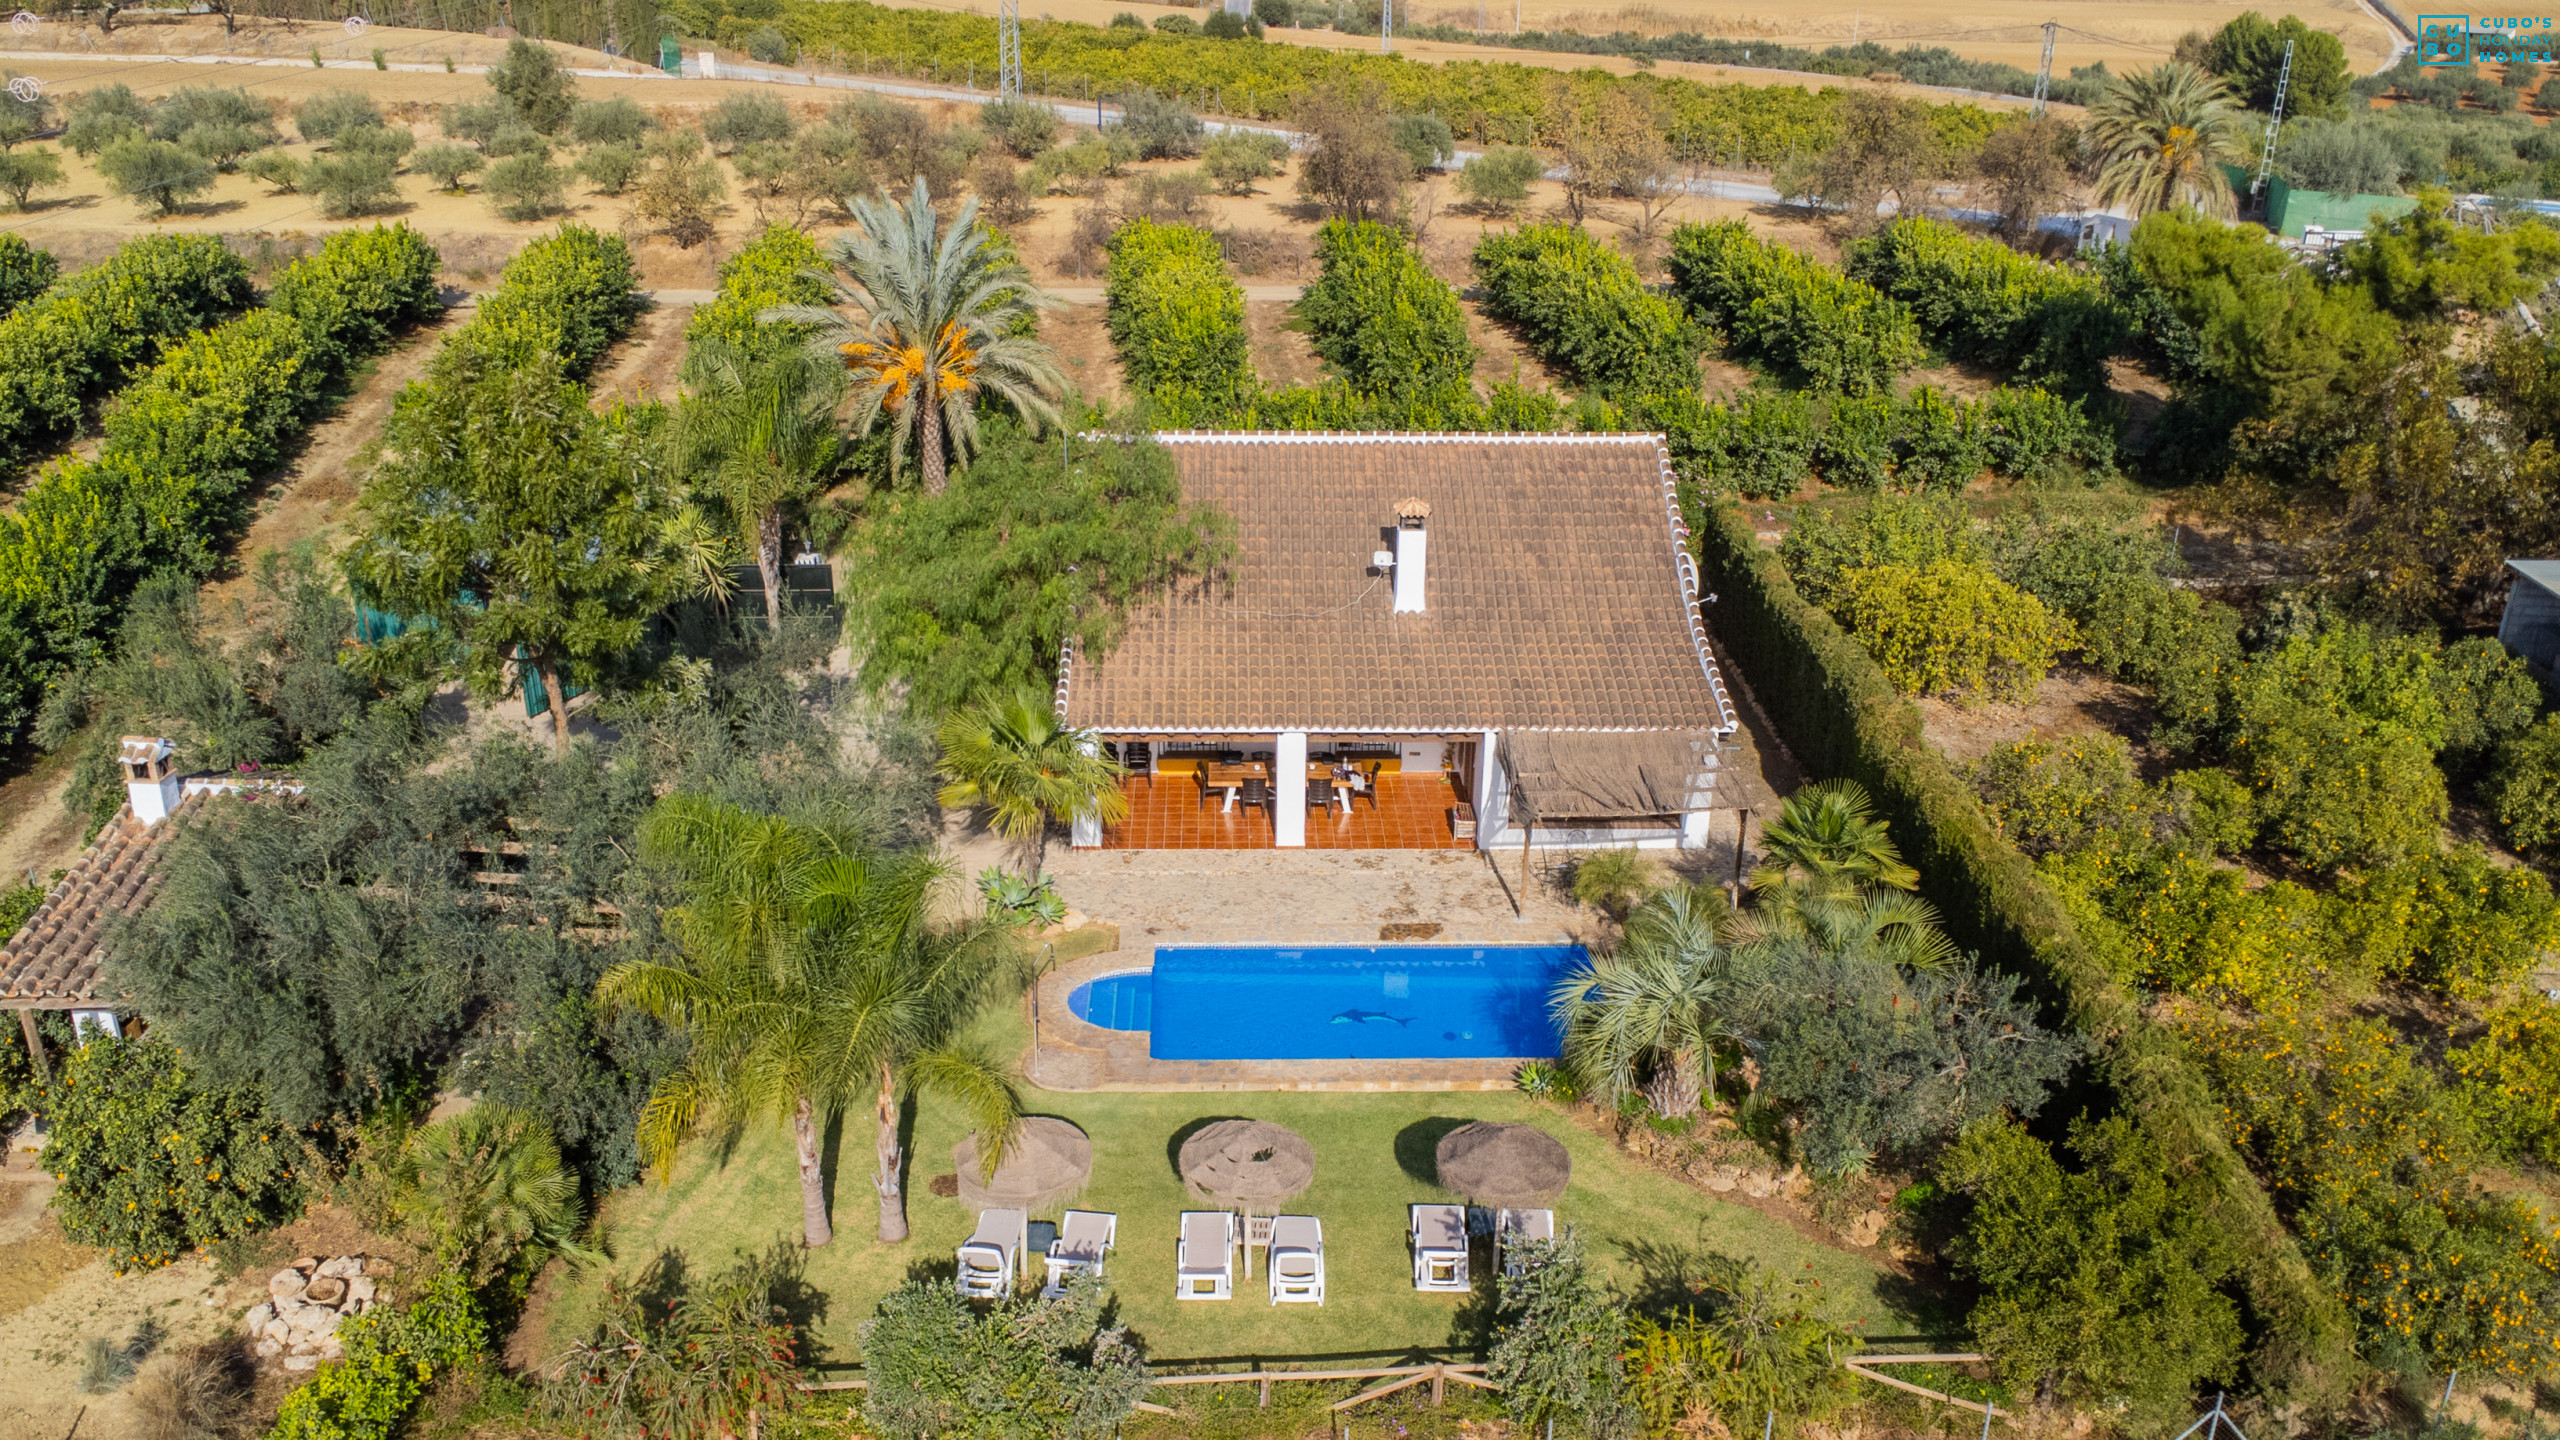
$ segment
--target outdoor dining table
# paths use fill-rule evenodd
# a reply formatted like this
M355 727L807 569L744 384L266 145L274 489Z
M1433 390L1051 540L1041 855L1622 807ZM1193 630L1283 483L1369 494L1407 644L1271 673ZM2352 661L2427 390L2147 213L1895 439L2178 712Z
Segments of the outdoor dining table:
M1232 811L1245 779L1271 779L1271 766L1268 762L1253 761L1233 764L1210 762L1203 766L1204 781L1209 788L1226 792L1221 812ZM1365 774L1354 769L1346 780L1331 762L1311 761L1306 764L1306 778L1311 781L1330 780L1336 785L1335 793L1346 815L1351 812L1353 791L1366 789L1371 782Z

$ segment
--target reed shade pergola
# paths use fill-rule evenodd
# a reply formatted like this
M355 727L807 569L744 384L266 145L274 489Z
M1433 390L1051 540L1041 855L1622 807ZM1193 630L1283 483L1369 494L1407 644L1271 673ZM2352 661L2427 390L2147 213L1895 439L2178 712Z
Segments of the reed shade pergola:
M1533 1125L1474 1121L1453 1130L1439 1140L1434 1156L1441 1186L1465 1196L1470 1202L1490 1208L1552 1208L1569 1183L1572 1167L1569 1153L1560 1141Z
M1017 1127L1015 1140L1003 1155L992 1178L981 1181L978 1137L972 1134L953 1150L960 1197L972 1209L1009 1208L1033 1211L1079 1192L1091 1178L1092 1146L1089 1137L1072 1123L1055 1117L1035 1116L1023 1119Z
M1256 1210L1276 1210L1278 1205L1305 1190L1312 1180L1314 1156L1311 1144L1294 1132L1270 1122L1234 1118L1209 1124L1184 1141L1178 1153L1177 1167L1187 1187L1199 1197L1244 1208L1247 1276L1251 1275L1253 1217Z

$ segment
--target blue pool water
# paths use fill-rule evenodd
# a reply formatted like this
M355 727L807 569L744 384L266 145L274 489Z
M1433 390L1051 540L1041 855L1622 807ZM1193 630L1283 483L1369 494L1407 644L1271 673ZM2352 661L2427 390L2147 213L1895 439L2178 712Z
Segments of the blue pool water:
M1359 947L1159 947L1152 976L1102 977L1071 994L1070 1006L1082 1018L1099 1009L1138 1020L1118 1028L1149 1029L1151 1057L1166 1060L1539 1057L1558 1054L1560 1036L1547 1011L1547 996L1557 980L1587 957L1582 946L1469 946L1398 945ZM1122 1001L1119 992L1144 986L1144 998Z
M1145 971L1100 976L1075 987L1068 996L1069 1009L1077 1018L1103 1028L1128 1031L1145 1031L1151 1028L1152 979Z

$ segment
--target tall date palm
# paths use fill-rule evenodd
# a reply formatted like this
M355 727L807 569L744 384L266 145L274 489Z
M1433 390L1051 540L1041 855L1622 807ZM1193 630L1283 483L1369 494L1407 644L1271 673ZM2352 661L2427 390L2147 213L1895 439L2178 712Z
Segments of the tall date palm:
M1025 332L1035 310L1055 303L978 219L978 200L965 199L947 228L939 224L925 181L919 176L904 207L883 194L854 202L856 226L836 240L829 259L846 279L835 281L838 304L856 312L853 318L827 307L785 306L766 311L762 318L812 326L814 349L841 354L854 382L854 430L865 435L885 412L892 420L892 466L914 448L928 495L942 494L952 457L965 462L977 444L977 400L993 395L1036 422L1058 423L1056 400L1066 385L1050 348Z
M2245 160L2245 119L2231 90L2222 79L2185 62L2169 61L2113 81L2088 114L2083 134L2099 160L2096 196L2101 205L2124 205L2134 215L2189 206L2225 219L2235 213L2237 199L2220 166Z
M932 898L952 872L932 855L870 856L835 831L681 794L660 802L642 828L643 854L675 871L685 888L685 902L666 917L684 952L679 962L626 961L599 982L601 999L637 1006L688 1033L692 1049L683 1065L656 1085L642 1114L640 1139L645 1156L664 1173L682 1140L706 1114L734 1122L768 1114L788 1119L796 1145L807 1244L819 1247L832 1239L818 1145L826 1120L868 1099L873 1109L880 1240L894 1243L907 1237L898 1134L901 1097L913 1089L935 1089L971 1116L990 1162L1009 1144L1020 1108L1012 1077L992 1055L959 1043L958 1035L1015 957L1001 929L982 925L941 926L929 920Z

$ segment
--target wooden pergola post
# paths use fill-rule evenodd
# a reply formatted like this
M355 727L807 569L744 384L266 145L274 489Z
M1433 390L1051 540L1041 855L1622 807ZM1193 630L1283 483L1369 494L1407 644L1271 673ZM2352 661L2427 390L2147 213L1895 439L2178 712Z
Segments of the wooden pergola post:
M18 1012L22 1035L28 1048L34 1069L40 1081L49 1086L53 1082L50 1066L33 1009L21 1008Z

